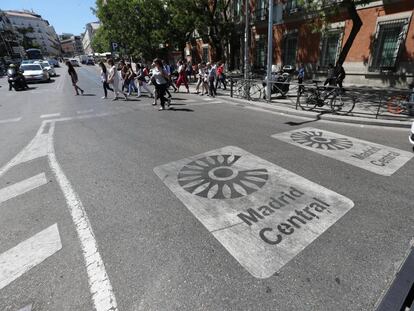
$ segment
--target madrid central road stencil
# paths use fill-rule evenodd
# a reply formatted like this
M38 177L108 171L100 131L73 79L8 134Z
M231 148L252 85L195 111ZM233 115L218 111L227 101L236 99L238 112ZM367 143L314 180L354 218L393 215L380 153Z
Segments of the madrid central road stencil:
M355 205L349 199L237 147L230 146L156 167L154 171L169 188L193 214L245 269L258 278L270 277L331 226Z
M409 152L362 140L315 128L309 127L272 135L272 137L294 145L320 154L364 169L380 175L390 176L411 159L414 155Z

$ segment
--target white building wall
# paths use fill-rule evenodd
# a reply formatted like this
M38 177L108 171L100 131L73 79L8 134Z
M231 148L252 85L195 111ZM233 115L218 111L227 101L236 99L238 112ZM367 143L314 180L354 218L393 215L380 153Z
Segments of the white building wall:
M43 19L26 12L21 12L7 11L6 13L11 22L15 28L33 28L33 32L27 35L28 37L33 39L41 48L44 54L47 54L51 56L60 56L60 47L57 35L53 27L49 25L47 21Z

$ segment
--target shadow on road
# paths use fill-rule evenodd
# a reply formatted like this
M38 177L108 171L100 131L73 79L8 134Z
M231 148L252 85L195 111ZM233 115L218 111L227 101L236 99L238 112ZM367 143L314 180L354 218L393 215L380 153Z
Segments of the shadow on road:
M96 94L87 93L83 93L85 94L82 94L82 96L96 96Z
M321 115L328 113L329 112L320 112L316 117L316 119L301 122L297 122L289 121L284 123L291 126L298 126L309 123L315 122L321 119Z
M194 112L194 110L187 108L178 108L170 107L169 110L171 111L175 111L190 112Z

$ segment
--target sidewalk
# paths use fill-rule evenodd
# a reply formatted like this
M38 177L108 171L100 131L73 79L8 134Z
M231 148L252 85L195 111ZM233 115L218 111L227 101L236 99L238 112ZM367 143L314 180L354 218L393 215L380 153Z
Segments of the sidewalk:
M217 97L234 103L250 105L277 112L292 115L310 118L340 122L395 127L411 127L411 124L414 120L414 116L410 116L401 114L393 114L387 111L387 99L393 96L404 93L404 90L388 88L383 89L368 87L358 87L349 85L345 86L347 93L351 93L356 97L357 101L354 110L349 115L337 115L332 113L327 109L316 109L313 111L304 111L299 106L296 110L296 103L297 97L294 91L289 92L286 98L281 98L274 94L272 95L271 102L266 102L265 100L257 101L250 101L240 98L230 97L230 89L228 84L227 90L217 89ZM190 83L190 93L194 94L196 83ZM380 112L376 118L377 111Z

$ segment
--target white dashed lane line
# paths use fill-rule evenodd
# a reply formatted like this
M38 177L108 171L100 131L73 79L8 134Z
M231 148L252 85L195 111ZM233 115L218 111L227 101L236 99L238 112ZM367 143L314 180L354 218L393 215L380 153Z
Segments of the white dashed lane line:
M88 109L90 110L84 110L76 111L77 114L85 114L90 113L94 111L93 109Z
M0 255L0 290L46 259L51 256L62 248L61 241L57 224L55 224L40 232Z
M43 173L37 175L19 182L7 187L0 189L0 203L4 202L10 199L30 191L47 183L46 175Z
M58 117L62 114L60 113L55 113L51 114L45 114L40 116L40 118L49 118Z
M21 120L23 118L21 117L17 117L19 118L15 118L0 120L0 124L8 123L17 122Z

